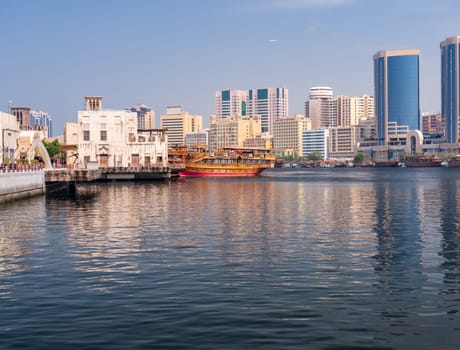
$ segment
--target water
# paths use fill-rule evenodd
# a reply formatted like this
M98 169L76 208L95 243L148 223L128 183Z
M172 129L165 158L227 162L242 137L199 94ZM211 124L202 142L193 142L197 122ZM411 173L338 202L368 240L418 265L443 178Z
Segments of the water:
M35 198L0 206L0 348L5 349L181 349L460 349L460 169L403 169L276 169L265 172L263 177L242 179L189 179L157 183L113 183L87 188L97 192L96 197L82 195L72 198Z

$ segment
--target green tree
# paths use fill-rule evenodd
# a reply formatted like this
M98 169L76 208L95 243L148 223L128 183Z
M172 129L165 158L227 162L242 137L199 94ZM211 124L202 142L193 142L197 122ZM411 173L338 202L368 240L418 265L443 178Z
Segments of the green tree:
M61 147L58 140L56 139L51 142L47 142L44 140L42 141L47 151L49 156L51 159L58 155L61 151Z
M357 152L354 158L354 162L357 163L361 163L365 160L366 156L363 152Z
M322 156L321 153L317 152L313 152L308 154L307 155L307 159L313 161L315 161L322 160Z

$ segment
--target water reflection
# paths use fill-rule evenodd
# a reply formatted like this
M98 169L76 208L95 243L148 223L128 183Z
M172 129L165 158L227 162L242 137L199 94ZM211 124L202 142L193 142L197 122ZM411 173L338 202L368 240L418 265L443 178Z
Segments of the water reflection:
M161 183L119 183L100 185L94 198L47 198L3 207L0 230L0 339L26 348L30 344L69 344L88 346L88 334L101 338L101 344L133 349L140 342L156 347L226 348L251 348L261 346L268 348L431 348L455 348L460 334L458 328L460 240L458 230L459 188L457 172L445 170L375 169L316 170L271 172L268 176L250 179L190 179ZM34 220L23 216L24 212L33 212ZM65 329L58 335L47 333Z

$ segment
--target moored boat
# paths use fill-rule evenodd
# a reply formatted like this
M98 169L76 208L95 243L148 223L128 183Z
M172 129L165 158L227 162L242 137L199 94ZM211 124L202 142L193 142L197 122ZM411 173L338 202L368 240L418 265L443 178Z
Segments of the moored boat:
M448 166L451 167L460 167L460 155L455 155L455 156L448 160Z
M198 176L196 177L209 176L235 177L244 176L256 176L260 175L262 171L268 168L273 168L275 163L275 156L270 149L254 148L241 148L226 147L210 152L204 152L186 161L185 166L185 170L179 172L179 176Z
M404 163L406 167L441 167L442 165L442 161L439 157L435 156L420 156L415 155L417 156L406 156Z
M386 161L375 161L374 164L375 167L396 167L400 166L400 162L397 160L390 160Z

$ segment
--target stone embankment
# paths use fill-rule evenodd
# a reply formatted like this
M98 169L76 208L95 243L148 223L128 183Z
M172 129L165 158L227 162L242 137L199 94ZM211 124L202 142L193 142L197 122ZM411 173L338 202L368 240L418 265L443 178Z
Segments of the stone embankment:
M43 169L32 167L28 168L24 168L20 170L4 169L0 169L0 203L12 200L29 197L37 195L44 195L46 191L45 182L45 177Z

